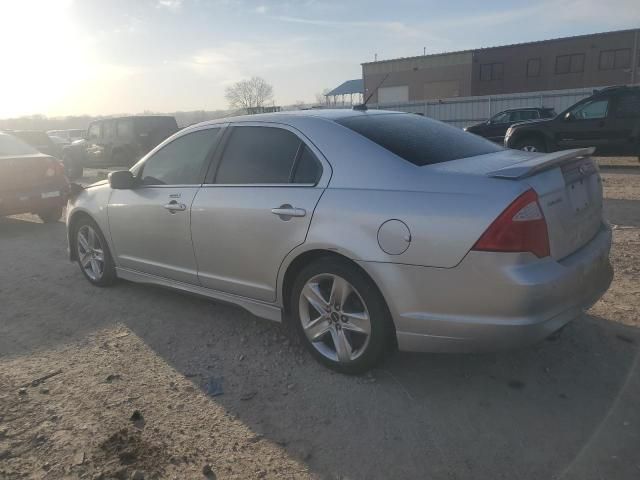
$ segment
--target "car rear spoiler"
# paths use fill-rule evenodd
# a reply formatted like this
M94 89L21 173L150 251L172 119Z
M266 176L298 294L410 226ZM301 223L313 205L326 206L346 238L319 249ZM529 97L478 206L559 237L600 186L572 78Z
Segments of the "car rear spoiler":
M583 157L591 156L596 151L594 147L585 148L559 151L536 156L511 166L488 173L489 177L515 180L532 176L542 171L547 170L566 162Z

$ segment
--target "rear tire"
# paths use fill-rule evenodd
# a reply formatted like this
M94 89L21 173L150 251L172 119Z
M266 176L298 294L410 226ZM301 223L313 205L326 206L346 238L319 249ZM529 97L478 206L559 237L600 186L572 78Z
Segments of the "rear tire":
M528 137L518 141L515 148L520 150L532 152L546 152L547 150L545 143L539 139L532 137Z
M296 330L302 342L317 361L336 371L347 374L360 374L372 368L380 362L393 344L395 332L389 311L383 297L374 283L364 272L345 261L335 258L325 257L312 262L301 270L294 281L288 302L294 329Z
M60 220L62 216L63 211L63 207L59 206L61 207L56 207L37 213L38 217L45 223L54 223Z
M71 233L77 261L81 271L87 280L92 284L101 287L109 286L116 282L117 277L114 262L107 243L104 236L95 221L87 217L82 217L75 225Z

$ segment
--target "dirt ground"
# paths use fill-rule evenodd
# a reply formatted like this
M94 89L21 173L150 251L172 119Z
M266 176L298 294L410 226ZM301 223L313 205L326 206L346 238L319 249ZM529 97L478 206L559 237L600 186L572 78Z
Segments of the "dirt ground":
M330 372L314 362L280 325L256 318L241 309L148 286L122 282L109 289L92 288L66 258L64 224L43 224L30 215L0 219L0 479L217 478L428 479L640 479L640 372L638 365L640 330L640 168L605 170L606 214L614 227L612 259L616 273L610 292L586 314L546 341L527 349L483 355L396 355L369 376L349 377Z

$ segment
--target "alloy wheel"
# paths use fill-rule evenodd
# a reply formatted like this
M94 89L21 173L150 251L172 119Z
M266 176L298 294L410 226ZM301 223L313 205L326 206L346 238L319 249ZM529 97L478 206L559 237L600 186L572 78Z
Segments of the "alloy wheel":
M105 264L104 249L100 239L98 235L90 225L84 225L78 230L77 237L77 251L80 264L86 275L93 281L98 281L103 277Z
M333 361L344 363L351 362L362 355L368 346L371 334L371 324L368 310L361 296L353 286L346 279L334 274L319 274L309 279L302 289L299 300L299 316L305 335L315 349L325 357Z

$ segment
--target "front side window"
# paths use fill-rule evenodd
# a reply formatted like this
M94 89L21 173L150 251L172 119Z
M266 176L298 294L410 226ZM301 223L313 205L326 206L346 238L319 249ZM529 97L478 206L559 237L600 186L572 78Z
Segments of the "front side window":
M571 112L574 118L579 120L598 119L605 118L607 115L609 101L606 99L601 100L594 100L578 106L574 109Z
M88 134L89 139L95 140L100 138L101 128L100 124L93 124L89 127Z
M302 143L296 135L289 131L281 128L249 126L234 127L226 146L214 181L219 184L278 184L289 183L296 158Z
M194 132L181 136L165 146L146 160L142 167L141 181L145 185L194 185L202 183L206 163L219 135L220 128L213 128Z
M511 112L501 112L493 117L491 120L492 123L497 124L507 123L510 122L511 116Z
M106 138L111 138L114 136L115 132L115 126L114 121L106 121L103 125L103 136Z

